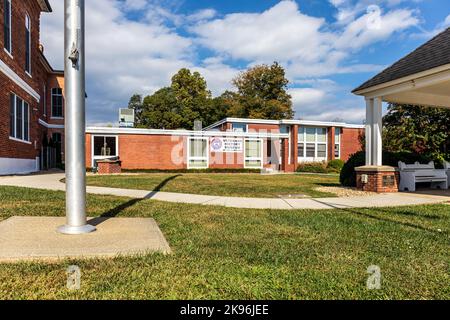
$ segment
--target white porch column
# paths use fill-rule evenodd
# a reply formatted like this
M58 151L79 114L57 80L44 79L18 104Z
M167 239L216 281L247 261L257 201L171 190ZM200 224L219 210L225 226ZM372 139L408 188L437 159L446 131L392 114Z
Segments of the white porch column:
M371 134L372 138L372 165L377 166L382 166L382 101L381 97L377 97L373 99L373 110L372 121L373 125Z
M372 138L373 116L373 110L374 100L372 99L366 99L366 116L365 137L366 161L366 166L370 166L373 164L372 161Z

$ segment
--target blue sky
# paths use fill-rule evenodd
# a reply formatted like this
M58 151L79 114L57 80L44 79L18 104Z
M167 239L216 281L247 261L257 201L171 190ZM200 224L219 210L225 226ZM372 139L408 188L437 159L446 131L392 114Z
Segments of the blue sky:
M170 83L171 76L180 68L187 67L201 72L215 96L227 89L232 89L230 81L240 72L253 65L278 61L285 67L290 83L289 89L292 96L297 118L316 120L342 120L352 123L362 123L364 115L364 100L351 94L352 89L414 49L450 25L450 7L447 0L299 0L295 1L253 0L159 0L87 0L87 90L89 95L87 111L88 124L116 124L118 108L125 106L133 93L149 94ZM41 35L46 54L56 69L62 67L63 40L63 1L52 0L54 13L43 15Z

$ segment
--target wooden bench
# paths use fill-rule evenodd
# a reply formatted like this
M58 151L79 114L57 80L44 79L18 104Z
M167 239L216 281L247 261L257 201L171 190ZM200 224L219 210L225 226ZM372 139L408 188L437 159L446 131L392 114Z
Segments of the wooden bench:
M406 164L402 162L399 162L400 182L400 191L416 191L416 184L422 182L431 183L431 188L436 189L438 188L443 189L448 189L448 178L446 170L440 170L436 169L433 161L427 164L421 164L417 162L414 164Z

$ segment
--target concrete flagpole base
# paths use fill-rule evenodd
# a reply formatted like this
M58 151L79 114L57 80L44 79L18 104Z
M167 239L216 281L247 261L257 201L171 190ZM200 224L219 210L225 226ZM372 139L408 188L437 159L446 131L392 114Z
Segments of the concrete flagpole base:
M96 231L96 229L94 226L86 224L86 225L76 227L74 226L64 225L57 228L57 231L60 233L68 235L72 235L85 234L90 233Z

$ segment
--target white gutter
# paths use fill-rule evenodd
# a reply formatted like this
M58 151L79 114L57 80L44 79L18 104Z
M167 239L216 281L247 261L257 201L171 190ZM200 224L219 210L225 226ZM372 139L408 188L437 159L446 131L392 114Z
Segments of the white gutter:
M39 124L40 124L47 128L52 129L64 129L65 127L66 126L62 125L49 124L44 121L45 120L39 119Z

